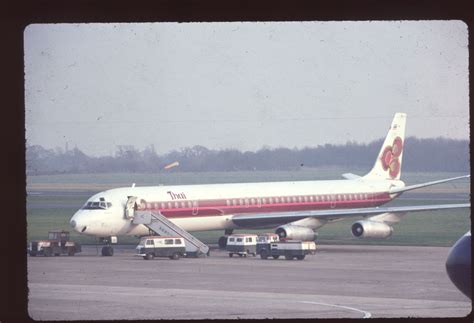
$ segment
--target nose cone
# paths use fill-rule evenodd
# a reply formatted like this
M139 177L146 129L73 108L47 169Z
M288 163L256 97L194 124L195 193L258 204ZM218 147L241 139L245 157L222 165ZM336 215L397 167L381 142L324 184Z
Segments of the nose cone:
M80 233L85 233L87 229L87 225L84 222L84 217L81 210L78 210L73 216L70 221L70 226L76 231Z
M458 240L452 248L448 256L446 263L446 269L449 277L455 286L463 293L468 297L472 299L471 280L471 236L470 232Z

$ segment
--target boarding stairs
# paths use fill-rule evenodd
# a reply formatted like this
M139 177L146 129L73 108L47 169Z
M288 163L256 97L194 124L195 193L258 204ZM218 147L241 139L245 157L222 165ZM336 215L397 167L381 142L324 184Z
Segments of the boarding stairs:
M179 236L184 238L185 242L186 252L188 256L194 256L198 257L208 255L209 253L209 247L189 233L166 218L160 212L144 211L134 211L133 222L135 224L142 224L144 225L157 234L163 236Z

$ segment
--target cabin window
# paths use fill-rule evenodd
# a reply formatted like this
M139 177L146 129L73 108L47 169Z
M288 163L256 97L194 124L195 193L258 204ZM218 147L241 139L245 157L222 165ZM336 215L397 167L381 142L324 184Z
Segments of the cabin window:
M248 205L249 205L249 199L247 198L245 198L245 204Z
M270 197L269 199L269 203L272 204L273 204L273 198Z
M275 199L275 203L279 203L279 198L277 196Z
M297 199L296 201L296 197L293 197L292 200L294 200L292 201L296 203Z
M232 203L234 206L237 205L237 201L238 200L234 199L233 198Z
M302 202L302 198L300 195L298 198L298 202L302 203L300 202Z
M368 197L367 192L366 194L365 192L364 197L367 201Z
M172 208L171 202L169 202L168 201L167 206L169 209Z
M154 241L150 239L151 240L147 240L146 242L146 245L154 245Z
M237 238L236 241L239 242L243 242L243 239L241 238Z
M308 202L308 197L306 196L303 197L304 202Z
M229 242L234 242L236 240L233 238L229 238Z
M172 245L173 243L173 239L165 239L165 245Z
M241 205L245 204L243 202L243 199L239 199L239 204Z
M179 207L179 203L177 202L175 202L174 205L175 208L178 208Z
M175 239L175 244L179 245L180 243L181 245L181 240L179 239Z
M256 199L252 198L250 203L253 205L255 204L255 200Z
M268 203L266 202L266 198L263 198L262 201L263 205L264 204Z
M181 208L185 208L185 202L181 202Z
M247 237L246 240L246 242L252 242L252 237Z

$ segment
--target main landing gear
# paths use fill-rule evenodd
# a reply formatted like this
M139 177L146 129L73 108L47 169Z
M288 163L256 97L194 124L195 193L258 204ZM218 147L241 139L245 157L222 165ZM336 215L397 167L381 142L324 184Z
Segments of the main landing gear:
M225 232L225 236L221 236L218 241L218 245L220 249L225 249L227 244L227 236L232 234L233 230L234 229L226 229Z
M101 254L103 256L113 256L114 252L114 250L112 246L111 247L111 243L117 243L117 237L115 236L111 236L109 237L105 237L99 238L100 243L105 244L106 245L102 247Z

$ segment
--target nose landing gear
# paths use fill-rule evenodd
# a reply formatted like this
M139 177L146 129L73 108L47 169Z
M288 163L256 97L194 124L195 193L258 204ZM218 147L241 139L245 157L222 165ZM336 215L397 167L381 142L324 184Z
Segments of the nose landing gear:
M113 256L114 252L114 250L112 246L111 247L111 243L117 243L117 237L115 236L112 236L108 237L103 237L99 238L100 243L102 243L106 245L102 247L101 254L103 256Z

